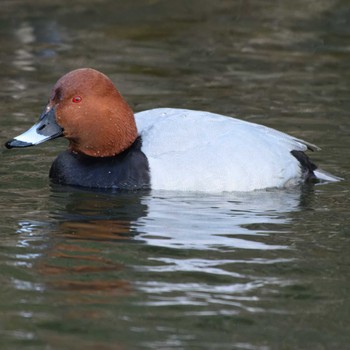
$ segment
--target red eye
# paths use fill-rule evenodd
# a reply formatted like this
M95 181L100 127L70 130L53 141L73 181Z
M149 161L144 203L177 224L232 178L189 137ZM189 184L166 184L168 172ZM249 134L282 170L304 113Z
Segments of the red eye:
M80 103L82 100L83 99L79 96L76 96L72 98L72 102L76 103Z

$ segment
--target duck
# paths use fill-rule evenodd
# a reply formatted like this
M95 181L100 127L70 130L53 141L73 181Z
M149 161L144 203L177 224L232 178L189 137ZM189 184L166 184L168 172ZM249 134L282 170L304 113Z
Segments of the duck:
M58 184L110 190L141 190L146 189L172 191L219 192L241 192L279 188L286 188L307 182L338 181L337 177L317 168L304 152L320 150L317 146L266 126L211 112L172 108L157 108L135 113L108 76L92 68L80 68L69 72L62 76L52 88L48 102L37 123L25 132L5 143L7 149L33 146L60 137L66 138L69 143L68 149L60 153L51 165L49 176L52 182Z

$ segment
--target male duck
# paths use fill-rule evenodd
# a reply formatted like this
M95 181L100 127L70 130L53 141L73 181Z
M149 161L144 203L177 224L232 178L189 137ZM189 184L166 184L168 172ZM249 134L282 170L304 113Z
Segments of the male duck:
M50 177L55 183L96 188L127 189L151 189L212 192L233 191L248 191L269 188L281 188L298 184L303 181L316 180L336 181L337 178L318 170L304 153L307 149L318 150L314 145L267 127L208 112L166 108L161 108L140 112L135 114L107 76L89 67L72 71L60 78L54 86L48 103L38 122L27 131L6 143L7 148L32 146L60 136L67 138L69 142L69 149L58 156L53 163L50 172Z

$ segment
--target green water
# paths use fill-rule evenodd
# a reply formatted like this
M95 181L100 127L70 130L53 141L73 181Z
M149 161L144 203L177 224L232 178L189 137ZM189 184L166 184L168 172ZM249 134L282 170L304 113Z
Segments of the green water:
M50 185L47 172L55 155L66 147L65 140L57 140L29 149L0 151L0 331L0 349L348 349L350 340L349 259L349 159L350 7L347 1L178 1L35 1L3 1L0 16L0 135L2 143L28 128L37 119L47 100L51 86L63 74L74 68L89 66L99 69L111 77L135 111L156 107L182 107L217 112L264 124L320 145L322 151L311 155L312 159L324 169L346 179L338 183L283 191L214 195L168 192L108 194Z

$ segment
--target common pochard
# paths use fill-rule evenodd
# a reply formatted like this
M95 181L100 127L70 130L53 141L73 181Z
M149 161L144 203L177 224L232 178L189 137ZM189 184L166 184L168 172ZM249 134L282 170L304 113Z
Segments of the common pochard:
M229 191L246 191L293 186L305 181L337 181L338 178L317 169L304 152L308 150L318 150L316 146L286 134L264 126L217 114L201 111L167 108L159 108L140 112L135 114L107 76L91 68L82 68L70 72L59 79L52 89L48 103L36 124L27 131L6 143L6 148L25 147L39 144L45 141L64 136L69 142L69 148L58 155L51 166L50 177L54 183L95 188L128 189L126 190L149 189L216 192Z

